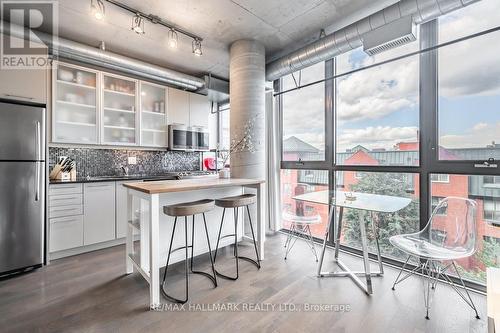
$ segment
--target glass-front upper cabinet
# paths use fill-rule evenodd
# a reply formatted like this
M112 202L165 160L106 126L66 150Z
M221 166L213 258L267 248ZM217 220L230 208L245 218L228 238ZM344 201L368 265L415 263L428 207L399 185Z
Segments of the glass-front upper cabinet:
M98 143L98 96L97 92L98 82L98 77L97 72L76 66L58 63L54 77L53 133L53 142L60 142L90 144L94 144Z
M131 145L137 144L137 115L136 111L137 107L137 81L109 74L103 74L103 90L102 94L103 98L102 102L103 106L102 121L102 142L106 144Z
M144 146L167 147L166 103L167 89L161 86L145 82L141 82L141 145Z

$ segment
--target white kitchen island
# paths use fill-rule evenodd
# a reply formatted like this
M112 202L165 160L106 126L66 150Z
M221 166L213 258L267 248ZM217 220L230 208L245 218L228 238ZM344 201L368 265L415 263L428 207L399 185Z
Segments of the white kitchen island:
M135 268L143 276L150 286L150 308L155 310L160 304L160 268L165 265L168 248L173 225L173 218L165 215L163 211L163 206L203 199L214 199L241 194L246 190L254 191L257 196L257 202L255 209L251 206L252 219L257 231L257 240L260 259L264 259L265 224L264 200L264 181L255 179L232 179L194 179L127 183L123 185L128 189L127 202L128 222L126 241L126 273L131 274ZM215 244L222 213L222 209L217 208L206 214L211 244ZM196 235L194 256L208 252L202 224L196 223L195 228ZM252 239L244 234L243 214L239 214L240 218L238 231L239 239ZM171 256L171 264L184 259L180 252ZM232 223L225 223L222 234L231 234ZM230 237L220 241L219 248L234 243ZM183 233L178 230L174 239L174 247L182 241L180 237ZM227 216L232 212L226 211L226 221L232 221L232 216ZM140 210L135 210L139 201ZM182 224L178 227L183 228Z

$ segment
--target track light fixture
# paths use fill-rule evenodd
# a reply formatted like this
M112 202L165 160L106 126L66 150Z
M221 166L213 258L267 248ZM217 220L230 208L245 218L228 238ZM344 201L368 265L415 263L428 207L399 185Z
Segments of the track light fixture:
M192 43L192 51L194 55L198 56L202 56L202 48L201 41L199 39L195 38Z
M168 33L168 43L169 47L176 49L178 46L178 36L176 31L172 27Z
M132 30L138 34L145 34L145 30L144 27L145 23L143 17L139 14L138 13L133 17L132 21L132 25L131 30Z
M94 17L99 20L102 20L105 16L105 8L104 4L102 0L91 0L91 12Z
M161 19L161 18L153 14L147 14L117 0L91 0L91 11L93 16L97 19L103 19L105 15L104 1L118 7L129 13L133 14L131 30L138 34L145 34L145 20L147 20L151 23L161 25L169 29L168 34L168 46L174 49L178 47L179 38L177 34L181 34L192 39L192 53L197 56L202 56L202 47L201 43L204 39L188 31L182 29Z

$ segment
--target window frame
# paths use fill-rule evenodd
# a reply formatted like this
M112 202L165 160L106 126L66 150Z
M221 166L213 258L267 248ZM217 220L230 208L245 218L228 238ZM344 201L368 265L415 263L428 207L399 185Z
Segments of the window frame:
M325 159L316 161L287 161L283 160L283 132L284 134L283 125L283 95L279 95L277 99L277 104L279 115L279 129L278 133L280 140L280 153L279 151L281 169L328 169L328 166L331 164L332 156L332 124L331 118L332 114L332 102L333 96L331 79L325 82L324 89L325 94L324 101L324 114L325 124L324 128L325 142ZM329 60L325 62L325 77L333 76L333 66L332 64L333 60ZM274 91L280 91L282 85L283 79L281 78L274 81Z
M477 167L486 161L458 160L439 160L439 142L438 77L439 73L438 62L438 49L424 52L419 55L419 131L418 135L419 155L419 164L414 166L362 165L336 165L336 154L336 91L335 80L325 80L325 161L283 161L282 157L283 141L283 105L282 101L283 95L277 95L276 104L279 114L278 132L281 139L280 150L280 169L292 169L327 170L329 174L329 189L333 192L336 182L335 177L336 171L406 173L419 175L419 196L420 230L424 229L432 213L431 174L466 175L489 176L499 176L500 169ZM421 50L438 45L438 35L439 23L438 19L420 24L420 38L418 42ZM335 75L335 58L325 62L325 77L331 77ZM464 280L465 286L484 292L485 286L477 282ZM402 266L403 262L383 256L383 261L398 266ZM361 255L361 250L341 245L341 249L356 254ZM329 246L333 246L333 229L334 223L332 223L330 232L331 238L326 241ZM274 91L280 91L281 79L274 81ZM376 259L376 255L369 253L370 258ZM454 281L454 277L449 277Z

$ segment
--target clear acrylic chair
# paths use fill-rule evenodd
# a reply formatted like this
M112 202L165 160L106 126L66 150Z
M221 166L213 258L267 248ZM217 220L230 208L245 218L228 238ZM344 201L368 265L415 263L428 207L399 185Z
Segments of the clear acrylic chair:
M317 262L318 262L318 258L317 253L315 248L314 239L312 235L310 227L317 224L321 224L322 220L320 214L314 214L309 216L297 215L286 211L282 213L282 219L290 223L290 227L284 247L286 248L285 259L286 260L288 256L296 241L300 238L304 238L307 244L311 250Z
M321 217L314 208L312 212L307 212L304 202L297 200L295 203L295 207L288 210L284 210L282 213L282 220L288 222L290 226L286 241L284 246L286 250L284 259L286 260L291 250L299 238L304 238L307 244L318 262L318 258L314 243L314 239L311 232L311 226L322 223ZM307 185L298 183L294 190L294 195L296 196L306 193Z
M391 288L395 291L395 286L415 273L421 273L424 278L424 301L426 309L426 319L429 319L431 291L435 289L440 278L450 285L459 295L476 313L476 318L479 318L478 312L466 288L454 261L471 257L476 251L476 202L470 199L455 197L447 197L440 201L434 210L425 228L421 231L416 233L399 235L390 237L390 243L398 249L406 253L408 257ZM417 266L403 277L401 276L411 257L415 257L418 262ZM452 268L460 284L453 282L445 272Z

